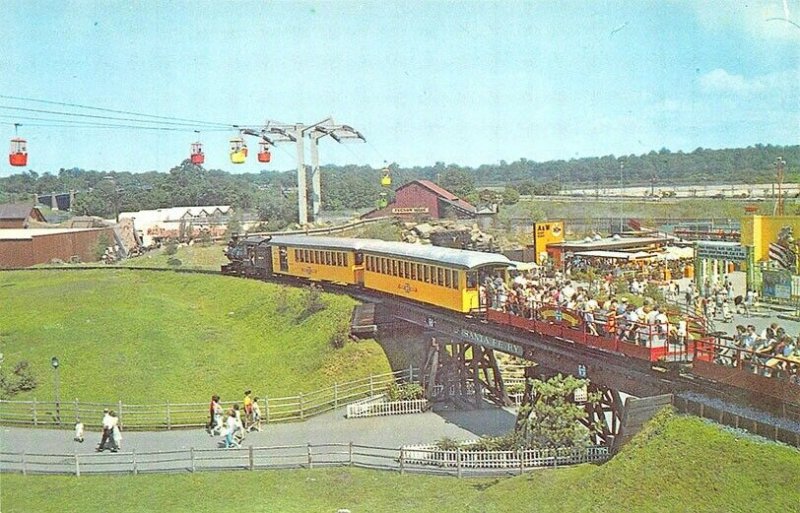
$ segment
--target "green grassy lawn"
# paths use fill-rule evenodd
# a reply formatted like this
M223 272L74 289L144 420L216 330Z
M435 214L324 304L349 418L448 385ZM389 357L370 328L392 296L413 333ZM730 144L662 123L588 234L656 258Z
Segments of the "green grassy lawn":
M172 256L166 254L164 248L157 249L140 256L120 261L119 265L130 267L182 268L212 270L218 271L222 265L229 262L223 253L224 245L198 245L178 247L174 257L181 261L181 266L171 266L167 262Z
M390 369L381 347L373 341L350 343L337 351L328 343L334 331L347 328L354 301L346 296L323 295L327 309L302 319L305 290L228 277L110 269L106 270L0 272L3 310L0 320L0 349L8 366L27 359L39 381L38 388L14 398L51 400L53 393L52 355L60 359L61 400L108 401L141 404L171 402L205 402L212 393L219 393L225 399L239 399L244 389L251 388L256 395L276 397L289 396Z
M677 512L710 513L798 511L800 500L800 457L796 449L748 440L695 418L662 416L614 459L603 466L583 465L569 468L540 470L516 477L458 479L343 468L281 471L233 472L163 475L69 477L2 475L1 506L5 513L36 511L45 513L60 511L103 512L111 507L118 512L219 512L241 505L245 495L250 497L245 509L254 512L333 512L340 508L373 513L402 511L425 512L517 513L521 511L550 512Z

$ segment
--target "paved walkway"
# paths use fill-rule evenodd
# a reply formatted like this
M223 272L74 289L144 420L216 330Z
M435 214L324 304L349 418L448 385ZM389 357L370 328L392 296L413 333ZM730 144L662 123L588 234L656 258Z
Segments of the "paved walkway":
M482 435L500 435L509 433L513 428L515 416L507 410L488 406L484 409L469 411L449 411L353 419L346 419L344 409L313 417L303 422L264 425L263 431L249 433L243 445L264 446L293 445L311 443L337 442L395 448L405 445L432 443L444 437L460 440L475 439ZM92 453L100 438L100 432L86 432L85 443L74 442L72 430L63 430L2 427L0 433L0 451L57 454ZM148 432L123 432L122 451L152 452L156 451L195 448L215 448L221 438L209 436L203 429Z

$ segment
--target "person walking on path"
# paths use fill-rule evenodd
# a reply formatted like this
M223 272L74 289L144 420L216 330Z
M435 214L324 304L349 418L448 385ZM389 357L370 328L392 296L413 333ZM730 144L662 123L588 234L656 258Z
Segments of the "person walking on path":
M96 449L97 452L101 452L105 450L111 434L112 423L108 407L104 411L104 415L102 419L102 435L101 440Z
M256 430L260 432L262 430L261 423L261 412L260 407L258 403L259 397L254 397L252 405L252 417L253 421L250 427L250 430Z
M246 431L249 427L252 423L252 408L253 402L250 396L251 390L247 389L244 393L243 405L244 413L244 417L243 424Z
M111 438L112 442L112 452L118 452L121 447L121 442L122 438L119 423L119 419L116 413L112 410L110 413L112 420Z
M76 420L74 441L82 443L84 442L84 425L79 418Z

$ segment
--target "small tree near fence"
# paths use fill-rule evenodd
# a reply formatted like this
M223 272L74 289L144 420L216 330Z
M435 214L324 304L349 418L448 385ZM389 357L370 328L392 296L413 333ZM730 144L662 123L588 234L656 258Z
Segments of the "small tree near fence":
M530 380L531 398L530 404L521 407L517 418L516 433L522 440L525 447L536 448L585 447L591 446L590 431L580 422L585 422L588 416L584 402L579 403L575 399L575 391L588 386L588 381L569 376L558 375L546 381L540 380ZM589 393L586 402L596 403L600 401L599 393ZM599 429L597 425L592 429Z

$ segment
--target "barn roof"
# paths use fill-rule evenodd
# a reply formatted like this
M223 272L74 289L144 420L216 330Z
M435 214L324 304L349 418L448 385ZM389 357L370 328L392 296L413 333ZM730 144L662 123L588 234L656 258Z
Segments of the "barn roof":
M15 204L0 204L0 219L9 220L23 220L29 217L40 218L44 219L39 211L29 203L17 203ZM31 214L36 209L36 213Z

